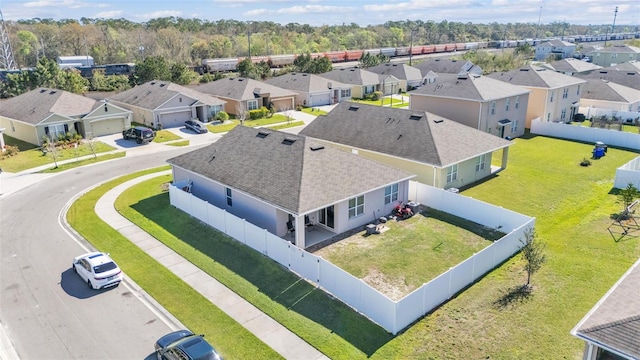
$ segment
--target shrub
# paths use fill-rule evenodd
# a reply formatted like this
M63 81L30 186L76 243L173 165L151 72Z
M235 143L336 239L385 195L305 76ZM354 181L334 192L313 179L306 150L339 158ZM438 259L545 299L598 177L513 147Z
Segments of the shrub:
M263 118L265 118L269 112L269 110L265 107L264 106L259 109L249 111L249 119L251 120L255 120Z
M19 150L18 146L5 145L4 152L0 152L0 158L2 159L14 156L18 154L20 150Z
M591 165L591 161L589 159L585 158L583 158L583 159L580 163L581 166L589 166Z
M216 114L216 119L221 121L225 121L229 119L229 114L224 111L221 111Z

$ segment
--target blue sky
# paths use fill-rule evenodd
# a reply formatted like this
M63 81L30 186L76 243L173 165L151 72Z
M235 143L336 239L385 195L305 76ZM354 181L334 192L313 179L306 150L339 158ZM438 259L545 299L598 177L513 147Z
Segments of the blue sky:
M418 20L440 22L444 20L457 22L488 23L492 22L507 23L523 22L548 24L557 21L564 21L575 24L612 24L614 16L614 8L618 6L616 25L640 25L640 0L619 0L614 2L605 0L543 0L494 0L490 1L478 0L322 0L129 0L0 0L0 8L6 20L41 18L52 18L56 20L66 18L124 18L136 22L143 22L152 18L172 16L187 18L197 18L210 20L231 19L243 21L271 21L283 24L294 22L315 26L357 23L361 26L384 23L389 20Z

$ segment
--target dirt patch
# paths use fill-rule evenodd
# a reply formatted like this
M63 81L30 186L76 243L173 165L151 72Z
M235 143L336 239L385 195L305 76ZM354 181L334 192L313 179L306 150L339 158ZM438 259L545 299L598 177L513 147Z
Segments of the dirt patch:
M404 277L392 278L387 277L376 269L372 267L367 275L362 278L363 281L377 290L392 300L397 301L403 298L407 294L414 289L407 285L406 285Z

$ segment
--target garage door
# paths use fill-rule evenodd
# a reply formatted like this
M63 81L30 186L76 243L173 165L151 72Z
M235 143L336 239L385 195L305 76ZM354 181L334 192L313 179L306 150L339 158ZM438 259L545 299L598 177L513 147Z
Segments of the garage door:
M161 114L160 117L160 122L163 128L168 128L179 127L184 126L184 122L192 118L190 109L187 111L177 112L173 113Z
M96 121L91 122L91 131L93 137L115 134L120 133L124 130L124 118L116 118L114 119L107 119Z
M325 93L321 94L314 94L310 95L310 106L314 106L329 105L330 103L330 93Z

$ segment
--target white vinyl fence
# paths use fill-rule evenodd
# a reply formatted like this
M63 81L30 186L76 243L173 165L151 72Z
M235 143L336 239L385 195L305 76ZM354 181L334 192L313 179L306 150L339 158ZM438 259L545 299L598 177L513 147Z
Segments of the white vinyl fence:
M640 157L635 158L617 169L614 182L614 187L620 189L627 188L628 184L632 184L636 189L640 189Z
M525 229L534 226L535 219L495 206L443 190L412 182L410 186L410 193L416 201L442 211L471 220L486 226L499 229L508 234L483 250L422 286L398 301L393 301L364 282L320 257L314 255L269 232L209 204L182 190L180 183L170 186L170 201L172 205L267 256L328 292L381 326L394 335L447 300L517 252L521 245L520 240Z
M538 120L531 121L530 133L534 134L548 136L580 141L593 143L601 141L610 146L622 147L631 149L640 150L640 134L596 128L559 123L545 122Z

